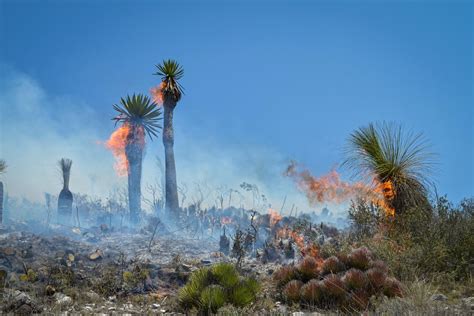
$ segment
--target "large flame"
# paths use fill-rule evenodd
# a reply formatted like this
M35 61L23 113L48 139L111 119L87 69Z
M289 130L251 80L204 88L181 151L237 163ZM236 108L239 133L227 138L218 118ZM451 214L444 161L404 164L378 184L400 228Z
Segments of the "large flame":
M311 205L315 205L328 202L339 203L346 202L356 197L361 197L372 202L382 208L388 216L394 216L395 210L390 204L396 194L391 181L380 182L374 178L371 185L361 182L350 183L341 180L339 174L333 169L329 174L318 177L313 176L308 170L299 171L296 163L292 162L288 167L285 174L293 179L297 184L298 188L306 194L307 198Z
M159 105L162 105L164 101L163 93L162 93L164 86L165 88L166 83L163 81L157 86L150 89L150 94L152 95L153 101Z
M109 138L105 143L105 147L112 151L116 161L114 167L114 168L119 176L125 176L128 174L129 166L129 162L127 158L126 152L126 148L128 144L134 143L143 148L145 144L144 130L142 126L137 126L136 125L134 129L129 123L125 123L114 131Z
M278 223L282 218L282 216L276 211L270 208L268 209L268 213L270 217L270 226L272 227Z

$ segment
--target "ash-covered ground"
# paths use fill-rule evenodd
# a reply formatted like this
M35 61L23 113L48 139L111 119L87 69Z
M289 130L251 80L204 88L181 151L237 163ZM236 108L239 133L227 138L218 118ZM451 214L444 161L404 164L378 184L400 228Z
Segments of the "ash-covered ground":
M263 285L258 306L251 307L253 312L283 311L285 307L275 300L271 280L271 274L284 263L293 262L300 257L297 241L289 234L281 235L289 222L297 219L283 218L277 214L268 214L261 216L251 212L244 216L240 212L236 215L222 217L215 221L204 221L172 229L154 217L139 229L102 224L85 228L39 222L23 222L11 220L2 226L0 233L0 281L3 287L2 312L18 314L71 312L90 313L169 313L184 312L177 304L177 290L184 285L193 271L218 262L229 262L238 266L242 273L255 279ZM236 238L240 238L241 248L236 250Z

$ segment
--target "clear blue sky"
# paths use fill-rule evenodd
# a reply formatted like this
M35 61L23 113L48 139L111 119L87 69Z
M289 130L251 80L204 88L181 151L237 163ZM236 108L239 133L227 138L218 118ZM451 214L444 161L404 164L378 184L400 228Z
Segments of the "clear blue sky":
M412 129L424 133L439 156L439 165L435 177L440 193L446 193L455 201L474 194L473 6L472 2L438 1L363 2L275 1L219 1L194 3L177 1L0 1L1 54L0 62L37 80L47 92L76 99L95 108L98 114L90 122L103 120L104 137L110 132L111 104L127 93L146 92L159 81L153 74L155 64L166 58L175 58L185 67L185 76L182 81L186 94L176 109L177 143L181 132L199 139L211 138L221 145L268 147L305 164L316 174L324 173L341 160L341 150L351 130L371 122L385 120L399 122ZM71 102L64 110L74 113L82 109Z

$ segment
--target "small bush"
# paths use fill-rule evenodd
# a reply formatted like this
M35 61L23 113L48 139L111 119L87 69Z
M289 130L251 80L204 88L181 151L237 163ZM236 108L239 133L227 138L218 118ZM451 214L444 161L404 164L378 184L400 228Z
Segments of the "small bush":
M297 278L297 269L293 266L287 265L282 267L277 271L273 274L273 278L277 283L278 287L282 287L287 284L287 283L293 279Z
M178 299L180 306L186 310L195 308L201 313L205 314L216 313L218 309L227 304L230 304L239 307L243 307L248 305L255 301L259 289L259 285L255 279L241 277L233 265L225 263L220 263L210 267L204 267L192 273L186 285L178 292Z
M306 303L311 305L315 305L317 303L321 301L324 293L324 288L323 284L319 281L315 279L312 279L307 283L302 286L300 291L301 299Z
M374 267L366 271L367 278L369 282L371 289L376 291L384 286L387 277L387 273L379 268Z
M348 257L348 263L351 267L359 269L364 271L368 269L372 258L372 254L366 247L363 247L356 249L351 252Z
M287 301L290 302L299 302L300 300L300 291L304 283L299 280L292 280L284 287L283 294Z
M366 288L369 282L369 281L365 273L360 270L352 268L351 269L347 271L344 275L342 279L342 281L347 288L351 290L364 289Z
M309 256L305 256L301 262L298 267L298 270L301 276L303 282L304 281L308 281L312 279L317 277L319 272L318 264L315 258Z
M340 278L340 277L334 274L330 274L323 279L323 284L325 289L328 296L334 299L338 299L342 297L346 294L346 290L344 284Z
M323 261L322 270L323 274L332 273L337 273L342 271L345 269L344 264L340 261L338 257L334 256L332 256Z
M383 287L383 293L388 297L394 297L399 296L397 297L402 297L403 292L401 283L397 280L394 278L387 278Z
M323 261L321 265L321 273L318 274L320 258L304 257L297 266L283 266L273 274L274 280L281 291L284 300L290 303L299 303L303 306L313 306L326 309L337 308L346 312L360 311L367 310L372 297L380 297L384 294L390 297L402 295L402 285L397 279L388 277L388 269L383 261L373 259L373 254L365 247L353 250L349 255L337 253ZM314 277L309 279L310 274Z

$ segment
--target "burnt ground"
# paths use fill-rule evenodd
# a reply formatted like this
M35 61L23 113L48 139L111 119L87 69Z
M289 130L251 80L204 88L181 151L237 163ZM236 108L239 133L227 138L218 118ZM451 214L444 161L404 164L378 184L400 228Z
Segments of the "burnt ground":
M111 229L105 224L87 229L53 225L46 226L40 223L11 222L8 226L0 226L0 314L30 314L34 313L57 314L61 313L86 314L184 314L177 301L178 289L184 285L192 272L201 267L224 261L236 263L236 259L219 251L219 233L190 233L186 230L170 231L160 227L154 236L154 227L146 227L138 231L117 230ZM242 261L240 273L257 279L262 287L259 296L253 306L238 310L226 306L221 313L227 315L282 314L302 315L298 306L287 306L279 301L280 297L272 280L272 273L284 263L288 263L299 258L285 259L289 252L276 247L266 247L266 260L245 257ZM467 298L465 303L449 306L442 295L435 295L418 303L418 294L403 300L385 304L369 314L382 315L418 314L469 315L474 309L474 298ZM310 230L325 243L334 241L315 227ZM337 314L337 311L320 310L315 315ZM281 259L267 260L272 257Z
M69 227L53 226L40 232L31 233L31 225L16 223L0 229L0 280L4 285L2 307L3 312L12 313L47 313L70 312L93 313L149 313L156 314L179 312L176 296L178 288L184 285L190 273L199 268L216 262L234 260L219 252L218 242L215 238L193 237L183 237L183 232L157 233L152 240L153 231L144 229L138 232L122 232L112 231L105 225L87 230ZM243 261L242 270L260 279L263 285L275 269L275 264L263 265L254 259L248 259ZM279 308L272 304L261 308ZM261 294L267 296L266 291Z

